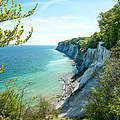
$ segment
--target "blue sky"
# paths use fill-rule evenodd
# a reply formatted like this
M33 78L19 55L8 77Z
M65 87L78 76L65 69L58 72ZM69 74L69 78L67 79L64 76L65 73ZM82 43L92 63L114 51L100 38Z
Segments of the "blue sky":
M34 28L33 36L30 39L27 44L32 45L55 45L60 41L61 41L75 37L89 36L93 34L94 32L99 31L97 20L97 15L98 17L99 13L104 12L108 10L114 6L117 1L118 0L19 0L22 5L24 9L24 11L26 11L33 7L37 1L39 4L34 15L30 17L23 19L23 22L22 22L25 26L25 30L27 33L32 25ZM14 23L10 24L11 25Z

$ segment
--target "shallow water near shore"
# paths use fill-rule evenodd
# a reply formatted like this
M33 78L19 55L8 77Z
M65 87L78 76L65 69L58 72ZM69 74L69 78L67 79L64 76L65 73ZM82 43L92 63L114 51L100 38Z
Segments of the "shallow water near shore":
M32 96L44 96L51 97L55 95L59 94L62 92L61 87L62 89L62 84L58 79L61 75L68 72L72 72L74 68L74 66L72 66L72 60L71 60L63 54L55 50L56 46L8 46L10 47L0 48L0 65L4 64L4 73L0 75L0 80L1 82L5 80L15 79L17 78L18 84L24 86L24 83L22 83L22 80L28 80L32 82L32 83L27 90L28 94L27 95L31 97Z

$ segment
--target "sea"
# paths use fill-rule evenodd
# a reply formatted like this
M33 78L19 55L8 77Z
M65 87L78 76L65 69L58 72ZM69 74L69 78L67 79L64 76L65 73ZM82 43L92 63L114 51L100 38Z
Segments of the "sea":
M43 96L47 97L56 96L57 94L61 94L62 90L62 82L59 81L59 78L64 74L68 72L72 72L74 69L74 67L71 59L66 56L62 53L61 53L56 50L55 51L56 46L49 46L25 45L22 45L18 46L9 46L2 48L0 48L0 68L3 64L4 68L4 70L2 74L0 74L0 85L1 89L4 89L4 87L2 88L4 82L11 80L16 80L17 85L22 87L23 86L28 82L32 83L28 86L27 91L28 96L32 97L35 96Z

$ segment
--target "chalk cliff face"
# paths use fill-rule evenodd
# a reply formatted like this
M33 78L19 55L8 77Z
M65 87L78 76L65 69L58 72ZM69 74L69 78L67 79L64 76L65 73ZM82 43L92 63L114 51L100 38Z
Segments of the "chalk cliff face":
M66 44L66 45L63 43L59 43L56 49L61 52L65 53L67 55L71 58L76 59L77 55L78 55L79 47L78 45L72 44Z
M64 53L70 57L74 59L75 62L79 65L78 70L79 68L79 74L78 72L79 77L74 78L75 80L74 84L74 88L71 94L64 98L59 102L57 107L60 108L61 108L61 115L60 113L59 117L68 117L73 118L79 116L84 116L84 109L85 107L88 103L88 96L90 95L91 87L95 87L99 80L98 79L98 75L102 74L101 73L102 68L104 64L104 60L107 58L109 58L109 52L106 48L102 46L103 42L99 42L97 48L91 49L93 48L88 48L88 49L80 53L79 48L77 45L73 44L69 45L71 44L66 45L62 43L59 43L57 50Z

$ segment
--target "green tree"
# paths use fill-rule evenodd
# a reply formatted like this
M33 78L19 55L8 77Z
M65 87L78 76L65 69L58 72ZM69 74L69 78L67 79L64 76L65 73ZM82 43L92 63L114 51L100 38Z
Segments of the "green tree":
M23 104L24 94L25 90L28 85L26 83L25 87L19 89L19 92L16 92L15 88L16 84L16 82L12 80L9 81L5 83L4 84L4 85L6 89L1 93L0 94L0 115L3 119L7 120L5 119L12 120L20 120L24 114L23 114L25 110L25 105Z
M102 41L104 41L105 48L106 47L109 49L116 45L117 41L120 40L120 2L118 1L116 5L111 9L108 11L104 13L102 13L100 14L98 22L99 22L100 31L102 36Z
M32 27L30 32L29 30L29 35L27 36L26 37L23 41L21 38L21 37L24 31L24 26L22 25L20 25L21 18L24 18L32 15L34 12L37 6L37 3L35 6L32 10L28 11L28 13L24 14L22 14L22 9L21 4L17 5L18 4L13 1L15 0L0 0L0 22L2 22L10 20L19 19L17 24L16 25L13 29L14 30L7 30L3 31L0 27L0 47L3 47L10 44L11 41L14 41L14 44L17 45L27 42L30 37L31 37L33 30L33 29ZM11 5L10 3L11 1Z
M29 35L25 37L27 38L21 39L21 38L23 34L24 30L24 25L20 25L21 18L24 18L32 15L37 7L38 4L36 4L34 8L29 11L25 14L22 13L22 8L20 3L19 5L13 0L0 0L0 22L2 22L12 20L18 19L18 23L16 25L13 29L14 30L2 30L1 26L0 29L0 47L3 47L9 45L11 41L16 45L17 45L27 42L32 35L33 29L32 27L28 34ZM0 73L4 72L3 71L3 65L2 68L0 70L1 70Z
M113 47L110 52L111 52L111 57L115 59L117 59L117 62L119 60L120 62L120 39L117 43L117 46Z

